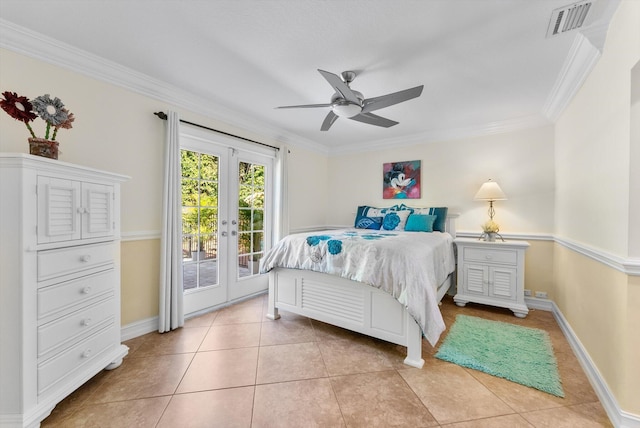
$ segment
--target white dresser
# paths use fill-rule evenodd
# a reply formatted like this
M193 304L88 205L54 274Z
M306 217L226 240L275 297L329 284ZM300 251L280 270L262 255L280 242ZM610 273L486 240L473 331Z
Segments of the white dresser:
M120 340L120 185L127 177L50 159L24 154L0 153L0 427L37 426L61 400L103 369L111 369L119 366L128 349Z
M465 306L468 302L472 302L508 308L512 310L517 317L525 317L529 312L524 300L524 269L525 251L529 247L529 243L522 241L505 241L487 242L475 239L463 238L454 239L457 249L458 264L457 279L457 292L453 299L458 306Z

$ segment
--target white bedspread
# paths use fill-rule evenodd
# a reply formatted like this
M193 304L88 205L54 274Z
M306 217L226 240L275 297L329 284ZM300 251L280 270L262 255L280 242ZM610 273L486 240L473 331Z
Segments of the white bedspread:
M455 268L452 238L449 233L399 232L375 231L359 229L340 229L319 232L289 235L276 244L261 260L260 270L263 274L276 267L302 269L331 274L377 287L389 293L405 306L421 327L426 338L432 346L436 344L445 327L438 305L436 289Z

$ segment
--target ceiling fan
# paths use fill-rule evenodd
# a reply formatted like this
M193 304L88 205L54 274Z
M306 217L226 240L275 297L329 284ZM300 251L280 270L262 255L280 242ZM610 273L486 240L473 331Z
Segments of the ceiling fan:
M318 69L318 71L336 91L332 96L330 103L322 104L296 105L275 107L279 109L298 108L322 108L330 107L331 111L326 116L321 127L321 131L327 131L338 118L342 117L368 124L387 128L400 123L377 115L370 112L394 105L421 96L423 85L389 94L365 99L361 93L351 89L349 85L356 78L356 73L352 71L346 71L341 73L342 78L335 74Z

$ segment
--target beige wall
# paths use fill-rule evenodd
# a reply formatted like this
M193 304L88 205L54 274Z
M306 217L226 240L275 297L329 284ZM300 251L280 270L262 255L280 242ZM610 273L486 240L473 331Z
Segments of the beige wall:
M326 208L329 204L329 194L327 182L328 171L327 156L299 148L291 148L289 156L289 178L288 182L289 200L289 222L290 230L294 232L301 229L326 224Z
M488 219L486 202L473 201L473 197L483 182L490 178L497 181L509 199L495 202L496 219L504 233L526 233L551 234L553 230L554 179L553 126L540 128L453 141L428 143L406 147L330 157L329 162L329 186L331 197L331 209L328 213L328 224L353 224L354 214L358 205L388 206L401 202L414 206L448 206L452 212L461 214L456 223L459 230L471 232L481 232L480 225ZM421 199L400 201L382 199L382 173L383 163L421 159Z
M631 118L638 115L632 107L632 70L640 58L640 2L627 0L621 3L612 20L602 56L582 87L556 124L556 234L561 238L583 243L606 253L626 258L636 254L629 238L640 226L638 217L629 215L637 211L638 195L631 191L640 173L640 161L636 148L632 147ZM556 244L554 252L555 291L554 295L556 302L599 370L623 410L640 415L640 383L638 329L640 316L638 279Z

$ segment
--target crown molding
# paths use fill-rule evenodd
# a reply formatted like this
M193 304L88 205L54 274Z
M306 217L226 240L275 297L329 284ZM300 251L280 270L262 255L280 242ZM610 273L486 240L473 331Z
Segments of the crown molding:
M602 53L581 33L576 33L574 40L569 53L543 108L543 113L550 121L555 122L576 94L597 62Z
M324 154L328 154L328 150L317 143L299 136L265 124L199 96L154 78L70 45L25 28L0 18L0 47L86 76L110 84L117 86L176 107L185 109L216 120L238 129L273 140L281 144L288 144Z

